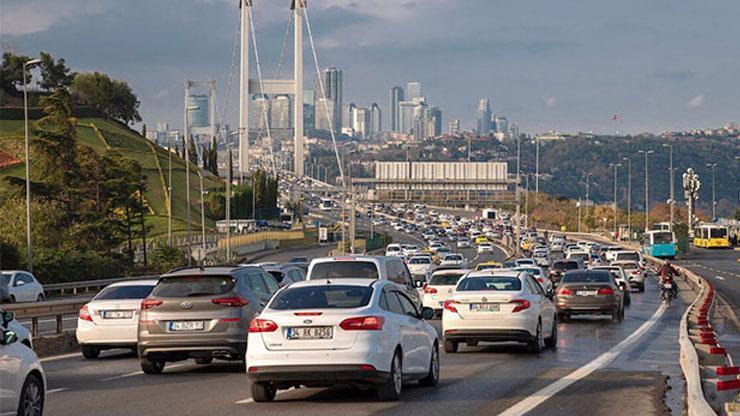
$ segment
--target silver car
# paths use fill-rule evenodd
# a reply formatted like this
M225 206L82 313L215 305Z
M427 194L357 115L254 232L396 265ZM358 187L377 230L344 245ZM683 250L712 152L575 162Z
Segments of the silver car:
M9 270L0 272L0 301L13 303L18 302L29 302L42 301L45 299L44 288L32 274L28 272L20 270Z

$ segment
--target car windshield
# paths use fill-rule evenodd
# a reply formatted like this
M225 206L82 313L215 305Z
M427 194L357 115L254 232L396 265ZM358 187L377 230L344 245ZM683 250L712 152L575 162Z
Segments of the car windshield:
M151 293L154 287L153 285L126 285L122 286L109 286L102 290L99 294L95 296L94 300L114 300L137 299L144 299Z
M571 253L569 257L574 259L578 259L585 260L589 259L590 255L587 253Z
M234 286L234 279L230 276L209 275L207 276L178 276L162 277L152 292L152 295L158 297L186 297L207 296L224 294L232 290Z
M566 262L557 262L553 265L553 269L560 271L569 270L573 270L578 269L578 265L577 262L573 261L568 261Z
M278 292L270 304L269 308L275 310L327 309L345 309L362 307L367 305L372 297L373 288L364 286L334 285L324 285L320 286L294 287Z
M466 278L461 281L456 289L458 291L521 291L521 282L517 277L495 276L490 277L482 277Z
M622 260L630 260L639 261L639 254L635 252L627 252L623 253L619 253L616 255L616 259L621 261Z
M379 275L377 267L374 263L365 261L335 261L331 262L323 262L315 264L311 272L310 280L326 279L347 278L379 279Z
M465 273L461 272L459 273L449 274L447 273L443 274L433 275L429 284L431 285L444 286L452 286L456 285L460 278Z
M0 276L0 286L7 286L9 283L12 275L9 273L1 273Z
M664 232L657 232L653 233L653 240L654 244L668 244L673 242L673 236L671 232L667 232L663 231Z
M401 248L396 246L388 246L386 249L386 251L390 252L399 251L401 250Z
M459 261L463 260L463 257L460 255L449 255L445 256L444 260L451 261Z
M598 271L600 272L584 272L566 273L562 279L560 284L571 283L610 283L610 273L603 271L604 272Z
M282 282L282 281L284 278L284 273L278 270L277 270L268 271L268 273L272 275L278 283Z
M409 260L409 264L430 264L431 262L431 260L429 258L425 257L416 257Z

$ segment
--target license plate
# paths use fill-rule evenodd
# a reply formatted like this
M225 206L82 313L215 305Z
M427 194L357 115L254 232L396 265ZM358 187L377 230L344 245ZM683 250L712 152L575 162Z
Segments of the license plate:
M133 312L132 310L129 310L125 311L101 311L101 315L103 319L131 319L133 316Z
M576 291L576 295L579 296L595 296L597 293L597 291L593 290L583 290L579 291Z
M171 321L169 324L169 330L174 332L185 331L200 331L204 330L204 321Z
M671 289L673 288L672 284L668 283L667 283L662 286L666 289Z
M474 312L497 312L500 310L500 306L497 304L493 304L489 303L481 304L473 303L475 304L470 304L470 310Z
M330 326L325 326L321 327L297 327L287 328L287 338L292 340L301 339L331 339L333 336L333 328Z

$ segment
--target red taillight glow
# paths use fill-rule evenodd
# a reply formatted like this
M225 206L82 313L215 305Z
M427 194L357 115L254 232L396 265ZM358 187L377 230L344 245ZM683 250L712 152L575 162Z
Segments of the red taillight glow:
M426 283L423 288L423 292L426 294L434 294L438 293L437 289L433 287L429 287Z
M230 307L242 307L248 304L248 301L242 297L238 296L234 297L215 298L211 300L213 304Z
M512 313L515 313L529 308L531 303L527 300L523 299L514 299L509 302L509 303L513 304L517 304L516 305L512 311Z
M156 299L144 299L141 303L141 309L144 310L151 309L155 307L160 306L163 302L162 300Z
M540 283L544 283L544 278L536 278L536 280Z
M293 314L296 316L318 316L322 315L322 312L297 312Z
M248 332L252 333L265 332L275 332L278 328L278 326L274 321L256 318L250 322Z
M455 306L457 303L455 300L446 300L443 305L443 308L451 312L457 313L458 312Z
M220 321L226 323L235 323L240 321L240 318L221 318Z
M79 311L78 317L83 320L92 322L93 321L90 313L89 312L88 305L84 305Z
M359 365L358 368L362 371L375 371L376 369L373 365L365 364L363 365Z
M559 288L557 292L558 295L572 295L572 291L570 289L564 288Z
M598 289L597 294L600 295L613 295L614 293L613 289L609 287L604 288Z
M349 318L344 320L339 324L340 328L347 331L356 330L382 330L384 323L384 318L380 316L366 316L362 317L357 317Z

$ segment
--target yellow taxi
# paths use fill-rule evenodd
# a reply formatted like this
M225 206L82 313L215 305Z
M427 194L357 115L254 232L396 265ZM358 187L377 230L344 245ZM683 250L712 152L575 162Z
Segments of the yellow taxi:
M482 262L477 264L474 271L478 271L490 269L500 269L504 267L501 263L493 261L490 261L486 262Z
M481 236L476 237L475 242L475 244L479 244L487 242L489 242L489 241L486 236L481 235Z

